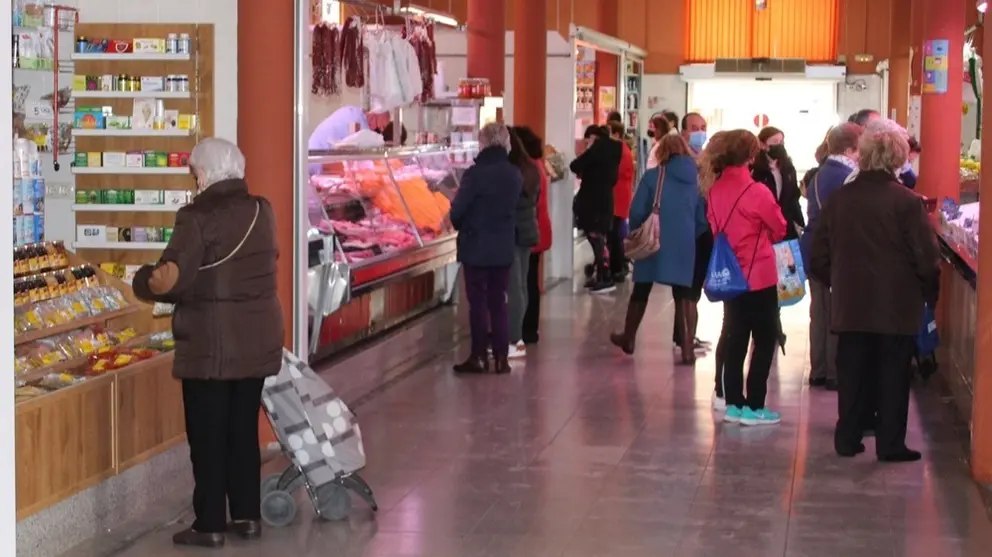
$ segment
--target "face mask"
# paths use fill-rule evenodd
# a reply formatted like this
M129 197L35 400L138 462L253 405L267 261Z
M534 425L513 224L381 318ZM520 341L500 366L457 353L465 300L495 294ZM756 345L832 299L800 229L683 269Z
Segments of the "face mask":
M696 151L701 151L703 148L707 140L707 133L704 131L695 131L690 134L688 143L690 147Z
M768 151L769 157L775 160L780 160L788 157L787 152L784 145L779 144L769 146Z
M655 136L655 131L650 129L647 132L647 136L650 138L654 138Z

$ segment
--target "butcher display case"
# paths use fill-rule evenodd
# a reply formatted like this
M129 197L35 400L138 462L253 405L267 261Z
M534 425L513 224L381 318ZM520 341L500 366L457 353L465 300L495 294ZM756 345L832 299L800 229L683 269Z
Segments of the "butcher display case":
M451 299L456 278L456 233L449 219L450 205L457 191L462 172L471 164L479 147L476 142L451 147L421 146L408 148L342 149L309 152L307 185L308 239L307 303L308 307L308 348L311 360L319 360L359 340Z

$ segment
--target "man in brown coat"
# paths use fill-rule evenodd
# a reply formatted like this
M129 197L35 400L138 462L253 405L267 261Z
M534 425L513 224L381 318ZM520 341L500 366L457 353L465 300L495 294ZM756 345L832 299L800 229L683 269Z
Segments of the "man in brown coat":
M839 334L837 359L839 416L835 433L835 449L839 455L851 457L865 450L862 440L865 425L877 408L876 453L879 461L902 462L919 460L920 453L906 448L905 441L911 377L910 362L915 349L915 338L923 324L924 304L936 304L940 263L934 232L920 198L897 180L896 175L910 153L905 130L888 120L870 122L859 143L859 171L856 178L833 193L823 207L813 239L810 277L830 287L832 330Z
M245 158L231 142L213 138L201 141L191 153L190 165L200 191L193 202L178 211L173 235L158 264L142 266L133 279L134 293L143 300L175 304L173 329L176 345L173 375L182 381L184 411L195 484L193 505L196 519L192 527L176 534L172 540L178 545L222 547L226 531L251 540L260 536L260 461L257 420L264 379L280 372L284 334L282 313L276 292L276 261L278 256L273 212L267 200L250 195L244 180ZM227 524L228 508L233 523Z

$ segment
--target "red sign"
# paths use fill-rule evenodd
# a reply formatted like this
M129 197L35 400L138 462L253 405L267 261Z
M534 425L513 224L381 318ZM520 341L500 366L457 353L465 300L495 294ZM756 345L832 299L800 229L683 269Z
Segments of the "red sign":
M769 117L765 114L756 114L753 120L755 127L762 128L769 126Z

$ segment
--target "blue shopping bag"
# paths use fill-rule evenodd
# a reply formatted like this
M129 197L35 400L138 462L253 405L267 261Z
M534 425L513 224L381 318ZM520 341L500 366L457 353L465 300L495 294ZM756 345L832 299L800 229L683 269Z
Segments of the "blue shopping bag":
M796 304L804 298L806 291L805 285L806 277L800 245L798 240L788 240L773 245L778 275L778 284L777 289L779 307L786 307Z
M749 286L736 255L725 233L721 231L716 234L704 284L704 291L708 299L712 302L721 302L729 300L749 291Z
M917 356L925 356L934 353L939 345L939 336L933 308L928 303L924 308L924 316L921 329L916 338Z

